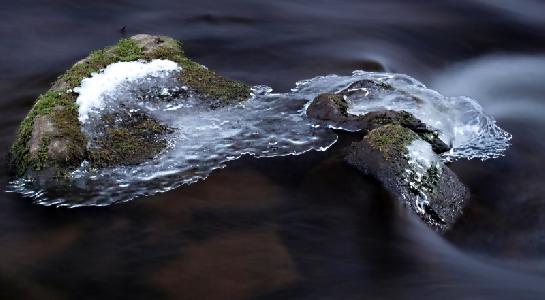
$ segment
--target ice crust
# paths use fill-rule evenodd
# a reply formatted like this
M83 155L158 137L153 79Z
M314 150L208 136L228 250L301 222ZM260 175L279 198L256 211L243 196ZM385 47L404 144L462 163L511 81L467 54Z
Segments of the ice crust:
M437 176L440 176L442 170L439 157L437 155L432 149L430 144L420 139L416 139L407 146L408 167L405 171L405 179L412 190L417 191L416 200L416 208L419 213L424 214L425 212L425 205L429 204L429 199L428 194L430 191L425 190L423 186L423 181L428 179L429 173L428 172L433 166L437 171Z
M80 86L73 90L79 95L76 101L79 107L79 120L83 123L87 122L89 118L89 114L93 111L104 109L104 99L110 95L115 94L120 85L132 83L141 78L163 76L175 71L181 71L181 67L175 62L168 60L161 60L157 59L149 62L142 61L124 62L113 63L97 73L93 73L89 78L83 79Z

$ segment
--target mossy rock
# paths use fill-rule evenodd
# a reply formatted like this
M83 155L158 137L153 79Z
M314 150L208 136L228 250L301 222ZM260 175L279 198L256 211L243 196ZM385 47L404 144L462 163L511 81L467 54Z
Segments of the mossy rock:
M435 153L443 153L451 149L450 147L441 140L437 132L429 127L427 125L410 113L406 111L383 110L383 111L371 112L359 118L361 121L365 130L370 131L379 127L390 124L395 125L399 125L409 129L415 133L421 138L427 142L430 143Z
M9 154L10 168L17 177L34 177L42 171L59 177L76 168L85 160L93 159L100 166L142 162L142 159L135 159L136 155L130 155L131 151L135 151L140 142L154 140L159 147L151 147L153 153L146 153L146 158L158 153L166 146L165 141L138 127L139 126L147 127L144 123L158 130L162 134L166 132L165 128L159 130L160 124L151 124L149 120L138 124L133 133L126 133L133 138L132 143L124 144L102 141L103 151L118 154L107 160L104 155L97 154L97 149L87 150L88 141L81 130L81 125L78 120L78 107L75 101L78 95L73 90L81 84L82 79L87 78L113 63L142 60L163 59L171 60L181 65L180 82L204 97L215 99L225 103L242 101L250 97L251 89L243 83L226 78L187 58L182 48L181 43L169 37L141 34L120 41L115 45L93 52L87 57L77 62L54 82L49 90L38 97L34 105L21 124ZM117 138L126 135L112 129L109 136Z
M441 140L437 132L415 117L411 113L404 111L400 111L386 110L371 112L364 115L356 115L349 113L349 106L345 98L347 93L351 93L352 89L348 88L338 93L324 93L319 95L311 102L306 111L307 116L314 119L325 122L334 127L341 127L353 131L362 131L366 133L385 125L398 125L406 128L417 134L423 139L431 144L435 153L442 153L447 151L451 148ZM355 90L363 85L378 84L373 81L358 81L351 85Z
M324 93L319 95L312 101L307 109L307 115L312 118L320 120L332 121L337 122L342 122L349 117L348 112L348 105L343 96L338 94L330 93Z
M100 168L109 167L119 165L128 165L141 163L153 158L167 146L167 141L165 137L171 130L145 114L140 112L122 115L126 113L119 112L106 114L102 116L103 126L101 134L93 141L94 146L89 148L89 160L93 167Z
M426 143L418 134L410 129L398 124L387 124L371 130L360 142L355 143L351 146L345 159L350 164L366 174L378 179L396 202L418 215L422 220L435 230L443 232L450 228L461 214L463 205L469 197L469 193L467 189L447 166L439 160L433 162L431 166L424 170L416 167L408 148L413 142Z
M364 138L372 148L382 153L386 160L393 159L398 159L407 154L407 146L416 139L418 138L418 135L411 130L399 125L393 124L389 124L380 127L369 132L369 134Z

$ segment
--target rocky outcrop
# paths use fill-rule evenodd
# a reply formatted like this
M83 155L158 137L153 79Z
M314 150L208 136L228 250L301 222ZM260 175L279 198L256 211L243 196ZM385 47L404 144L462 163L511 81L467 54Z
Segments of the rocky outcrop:
M140 34L130 38L121 40L115 45L94 52L76 63L53 83L51 89L38 97L37 101L21 125L10 151L9 159L11 168L18 177L36 178L40 177L61 178L87 160L99 167L138 163L157 155L167 145L163 136L169 130L148 116L139 114L135 119L132 115L113 124L105 131L104 139L90 143L83 133L78 118L78 108L75 102L78 95L73 90L80 85L82 80L116 62L125 62L141 60L166 59L176 62L182 69L179 78L180 84L207 99L213 99L216 106L249 99L251 91L248 86L240 82L226 78L187 58L179 42L169 37ZM122 112L120 117L127 117ZM95 146L89 148L89 143Z
M380 180L392 197L418 215L435 230L444 231L448 229L462 212L463 204L469 197L469 192L452 171L439 159L429 143L423 140L415 131L398 124L387 124L371 130L360 142L353 144L346 158L347 162L366 174L373 176Z

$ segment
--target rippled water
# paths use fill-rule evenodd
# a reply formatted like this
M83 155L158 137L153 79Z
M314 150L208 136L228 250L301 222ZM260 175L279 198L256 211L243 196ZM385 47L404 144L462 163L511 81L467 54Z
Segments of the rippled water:
M212 173L205 181L126 203L99 208L87 207L74 209L39 206L16 194L3 194L0 201L0 298L11 299L448 299L540 299L544 297L545 201L545 131L543 127L545 32L540 1L351 1L221 1L43 1L27 0L4 4L0 10L0 116L0 143L5 154L18 126L38 94L48 89L49 83L75 61L123 36L119 29L126 25L125 36L142 32L164 34L183 40L188 55L225 75L257 85L266 83L280 93L287 93L296 81L326 74L350 75L354 69L376 70L376 60L390 72L407 74L446 96L468 96L476 100L514 137L504 157L490 160L459 160L450 165L471 191L471 199L458 223L444 236L436 235L412 216L398 213L378 183L342 163L342 148L359 137L336 131L339 141L325 152L310 151L302 155L257 159L245 156ZM2 186L12 179L3 167Z

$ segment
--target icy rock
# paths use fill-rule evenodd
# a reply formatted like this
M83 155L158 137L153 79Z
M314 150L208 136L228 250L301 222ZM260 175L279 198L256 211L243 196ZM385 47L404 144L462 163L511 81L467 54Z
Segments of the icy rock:
M397 148L399 144L386 144L401 153L420 153L419 157L429 157L430 152L441 153L440 160L444 162L464 158L486 159L501 156L509 144L510 135L497 126L492 118L484 113L476 101L465 97L445 97L427 88L415 79L402 74L356 71L347 76L327 75L297 82L291 91L279 94L266 86L249 87L243 83L223 77L186 57L179 43L173 39L160 36L138 35L120 41L117 45L93 52L90 56L78 62L57 80L51 89L39 97L34 107L23 122L11 150L11 165L18 179L10 183L10 190L33 198L38 204L71 206L106 205L166 191L207 178L213 171L242 156L269 157L301 154L310 151L324 151L336 141L338 135L330 128L373 134L387 124L408 129L418 138L431 144L430 150L418 143ZM405 176L389 179L410 178L423 179L423 173L430 169L427 162L404 157L403 161L411 167ZM424 214L431 207L449 223L448 213L426 198L415 201L414 207ZM64 180L57 190L48 182L46 178L60 178ZM416 180L409 186L415 190L425 187Z
M447 230L461 214L464 202L469 198L468 190L457 177L439 158L429 143L420 138L414 131L397 124L388 124L372 130L359 142L353 144L346 158L347 162L366 174L373 176L379 180L395 200L415 213L433 229L441 232Z
M408 112L404 111L382 110L370 112L363 115L356 115L348 112L349 106L342 93L325 93L317 96L309 105L306 112L309 117L318 120L323 121L332 128L340 128L352 131L360 131L368 132L386 124L397 124L410 129L416 133L423 139L429 142L436 153L444 153L451 148L441 140L437 131L428 126Z
M58 184L65 185L67 180L71 180L71 172L79 168L82 164L90 162L92 167L136 164L155 157L167 147L166 135L170 130L135 102L143 103L158 99L167 101L184 93L199 96L201 100L217 107L247 100L251 97L250 87L240 82L223 77L186 57L180 43L170 37L140 34L130 38L120 40L117 44L94 52L76 63L55 81L50 89L38 97L34 106L22 123L10 151L10 167L17 177L29 182L40 182L39 187ZM153 95L152 99L126 99L137 94ZM132 120L134 116L139 116L136 123ZM148 93L140 91L148 88Z

